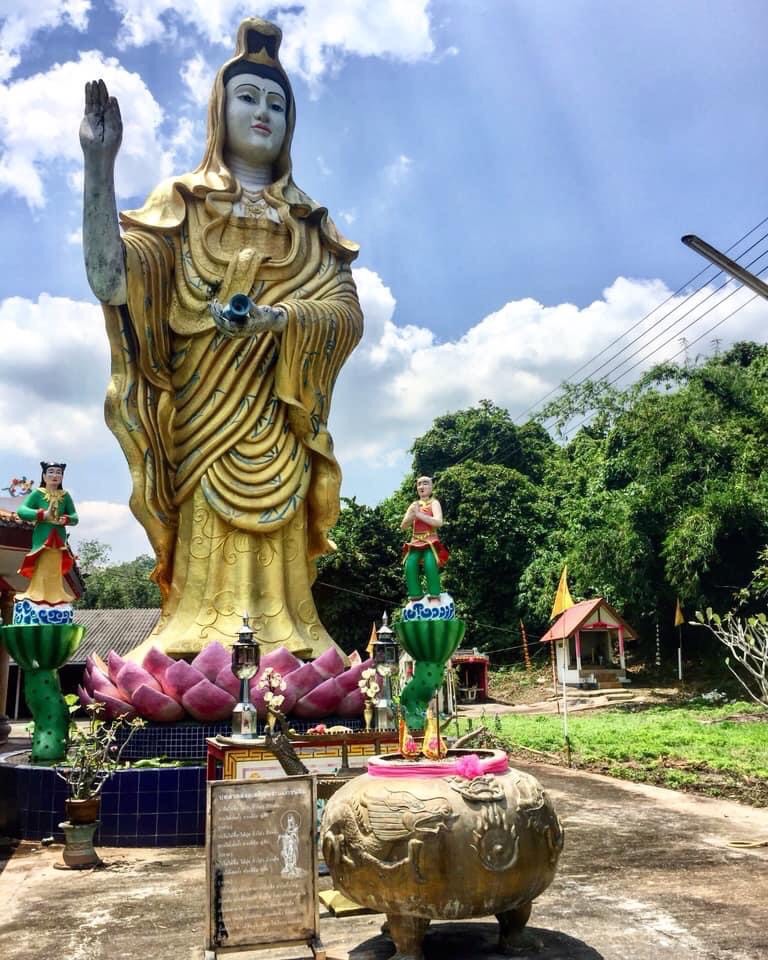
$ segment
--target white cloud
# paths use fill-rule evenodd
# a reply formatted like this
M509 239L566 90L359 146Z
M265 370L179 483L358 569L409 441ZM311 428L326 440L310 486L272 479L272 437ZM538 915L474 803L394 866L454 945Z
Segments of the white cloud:
M348 210L341 210L339 213L339 217L348 225L352 225L357 219L357 212L356 207Z
M186 86L190 97L195 103L201 106L206 106L210 96L216 71L205 59L201 54L197 53L183 64L179 71L179 75Z
M85 444L90 449L103 443L105 431L103 424L103 396L109 373L109 353L101 309L94 304L41 294L36 302L15 296L0 302L0 325L5 341L15 348L0 352L0 418L5 425L0 435L0 451L38 457L55 447L59 456L70 457Z
M284 32L281 60L288 71L301 78L316 92L323 76L337 68L346 56L389 57L405 61L414 61L430 57L434 51L429 12L429 0L343 0L277 0L271 3L256 4L242 0L173 0L111 0L122 19L120 43L126 46L141 46L166 39L177 21L198 30L208 41L231 46L240 19L257 14L270 15L280 24Z
M82 227L76 229L69 232L66 237L67 243L72 245L81 246L83 238L83 234Z
M459 56L460 50L456 45L451 45L446 48L438 55L438 59L442 60L446 57L450 57Z
M77 490L73 486L72 492L80 523L70 533L75 553L81 540L96 539L110 546L112 563L133 559L140 554L152 553L144 532L126 504L100 500L88 500L80 501L77 497Z
M396 159L384 168L384 177L390 186L396 187L403 183L407 177L411 169L413 162L412 158L404 154L400 154Z
M81 53L78 61L56 64L46 72L0 85L0 189L16 193L34 207L44 207L46 178L63 171L71 187L78 190L82 177L82 155L77 135L83 112L84 86L87 80L103 77L109 89L123 104L124 135L116 166L117 193L124 197L141 197L162 178L172 173L173 155L160 144L159 133L164 114L140 76L126 70L113 58L106 58L96 51Z
M523 413L624 332L632 331L576 377L626 377L629 383L656 362L675 358L682 349L680 337L688 338L690 356L712 353L712 337L722 337L721 349L740 339L762 340L768 317L768 305L759 298L733 316L727 316L750 296L743 290L705 316L704 311L730 291L726 290L703 305L709 287L683 306L683 295L670 300L661 310L654 309L671 295L663 282L618 278L598 300L581 309L569 303L547 306L530 299L511 301L473 325L462 337L441 343L427 326L396 324L396 299L375 272L364 268L353 271L367 322L363 341L342 370L334 401L331 426L341 464L364 462L372 469L404 464L406 449L428 428L434 418L446 412L471 406L486 397L509 409L513 417ZM360 406L367 410L364 435L361 439ZM702 318L687 330L682 329L696 317ZM719 320L725 320L716 330L708 332ZM400 479L394 475L391 490ZM628 343L642 333L635 345Z
M322 155L318 155L316 159L317 168L320 174L326 177L332 175L332 170L328 165L325 159Z
M80 31L85 31L88 25L88 14L91 8L91 0L13 0L11 10L0 17L0 81L7 79L20 61L20 53L29 43L34 34L39 30L54 28L67 24ZM3 7L11 6L7 0Z

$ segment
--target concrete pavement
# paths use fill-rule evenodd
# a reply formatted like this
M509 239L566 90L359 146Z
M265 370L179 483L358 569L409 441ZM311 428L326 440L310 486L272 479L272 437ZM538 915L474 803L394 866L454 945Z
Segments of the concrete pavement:
M553 886L535 902L529 928L541 949L526 949L516 956L539 960L757 960L768 957L768 845L768 811L560 768L516 763L539 778L551 794L566 831L565 848ZM101 848L109 869L87 872L54 870L61 849L23 845L0 873L0 939L2 960L144 960L157 955L174 960L201 960L203 953L204 856L202 848L139 850ZM382 916L366 915L344 919L322 918L321 933L331 958L346 960L385 960L395 949L379 932ZM426 960L495 960L495 922L490 918L471 923L433 923L425 942ZM263 950L252 956L272 960L281 954Z

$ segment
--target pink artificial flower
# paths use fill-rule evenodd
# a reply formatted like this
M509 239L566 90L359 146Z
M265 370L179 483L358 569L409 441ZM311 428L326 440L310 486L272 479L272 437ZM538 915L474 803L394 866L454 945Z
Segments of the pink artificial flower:
M455 763L455 770L458 775L470 780L482 775L482 767L478 756L475 753L461 756Z

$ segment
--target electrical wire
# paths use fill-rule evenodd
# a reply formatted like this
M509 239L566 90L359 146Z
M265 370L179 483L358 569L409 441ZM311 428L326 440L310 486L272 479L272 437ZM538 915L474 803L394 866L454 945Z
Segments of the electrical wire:
M687 324L674 332L674 334L645 356L641 357L639 361L623 371L613 379L608 381L606 376L596 382L604 383L608 386L612 386L641 364L659 352L673 340L699 322L741 290L745 289L743 284L739 283L733 290ZM658 333L648 342L628 356L618 367L619 370L648 346L675 326L692 312L692 308L671 324ZM703 306L714 294L718 293L731 284L731 280L727 280L701 301L697 306ZM768 249L747 264L749 268L768 255ZM720 321L714 326L718 326L739 311L735 310ZM756 297L752 296L748 302L752 301ZM693 343L703 338L699 336Z
M668 359L671 361L681 354L686 352L690 347L702 339L707 336L723 323L727 320L731 318L759 297L759 294L755 293L754 294L724 317L719 320L695 339L686 344ZM574 433L590 420L592 417L588 415L578 422L570 432ZM644 358L641 358L638 362L622 374L618 379L620 379L637 366L642 363ZM723 300L728 299L734 294L745 288L740 286L739 289L735 291ZM669 343L674 337L661 345L662 347ZM609 387L618 381L611 381L608 385ZM715 307L721 304L719 302ZM689 329L687 327L683 329ZM692 326L693 324L688 325Z
M619 366L623 366L629 360L636 356L638 352L648 346L691 314L693 310L704 305L710 299L733 282L729 276L720 285L713 290L697 304L693 305L684 313L665 327L636 351L629 355ZM587 379L592 379L593 376L628 349L640 340L647 336L658 324L681 308L695 295L706 288L701 286L694 294L692 294L670 311L663 317L646 330L644 330L632 340L620 351L610 357L602 364L591 372L589 377L573 385L578 386ZM744 266L749 268L764 257L768 255L768 248ZM708 284L713 282L716 277L724 272L719 270L708 282ZM766 233L757 243L768 237L768 233ZM744 285L739 283L739 289ZM747 249L751 250L756 244ZM700 316L706 316L706 313Z
M651 317L671 300L714 267L709 264L701 270L642 318L634 323L604 348L583 364L567 378L520 414L513 418L513 423L519 421L528 414L532 412L554 393L571 383L571 378L587 368L607 352L610 348L623 339L640 323ZM657 320L653 324L589 374L572 385L578 387L613 360L617 358L639 340L646 336L656 327L686 304L724 272L718 269L706 282L690 293L687 297ZM621 366L643 349L688 316L695 307L691 307L686 313L679 317L624 361ZM726 249L728 254L768 222L768 217L765 217ZM457 466L473 457L489 442L489 438L485 442L481 442L454 461L449 465ZM764 233L733 259L740 260L768 237L768 233ZM716 290L709 293L697 306L701 306L732 281L728 278ZM668 339L644 359L648 359L668 344ZM749 266L761 259L768 251L764 251L746 265ZM501 456L512 448L508 445L499 449L497 454ZM675 336L692 326L696 320L675 334ZM706 316L709 310L700 316ZM620 376L625 376L628 370ZM630 370L639 365L635 364ZM736 289L742 289L741 285Z
M707 284L711 283L725 271L714 268L712 264L708 264L639 320L635 322L600 351L565 378L558 386L553 388L546 394L525 410L513 418L513 422L517 422L528 414L532 412L554 393L565 385L571 382L572 378L579 374L637 327L637 323L642 323L681 293L711 269L716 271L709 279L693 292L680 304L651 326L650 330L703 289ZM725 253L730 253L741 243L768 222L767 216L726 249ZM766 232L734 259L739 260L752 250L756 245L768 237ZM581 382L592 377L596 371L592 371L588 377L582 378Z
M336 590L356 596L376 601L393 608L397 607L401 605L401 601L393 601L380 597L330 583L325 581L317 580L316 585L323 586L333 590ZM485 629L492 630L504 633L516 633L517 629L512 627L506 628L491 624L487 624L472 617L472 624ZM522 648L522 643L518 647L502 648L505 649L515 649ZM539 639L535 637L531 639Z

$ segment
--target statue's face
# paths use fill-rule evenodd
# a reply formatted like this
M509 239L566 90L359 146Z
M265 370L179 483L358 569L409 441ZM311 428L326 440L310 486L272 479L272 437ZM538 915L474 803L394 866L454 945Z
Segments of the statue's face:
M46 469L44 476L46 485L60 486L63 478L63 471L58 467L51 466Z
M417 480L417 493L421 499L428 499L432 494L433 485L431 479L424 477Z
M228 152L249 163L261 165L274 162L279 154L286 134L286 100L282 88L275 81L250 74L240 74L230 79L226 86L226 145Z

